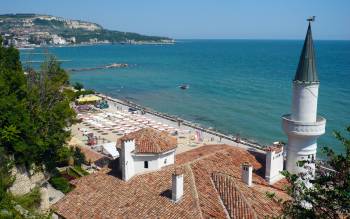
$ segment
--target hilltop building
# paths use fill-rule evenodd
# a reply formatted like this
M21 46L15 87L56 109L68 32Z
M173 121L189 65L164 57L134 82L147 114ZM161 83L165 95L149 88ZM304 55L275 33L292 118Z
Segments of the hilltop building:
M59 36L55 34L53 35L52 36L52 43L56 45L62 45L66 44L66 40L62 37Z
M150 128L146 128L126 135L119 139L117 145L117 149L120 155L120 165L119 165L123 180L128 180L136 174L148 171L160 170L163 167L174 163L175 159L175 150L177 146L177 142L176 138L170 136L164 132L158 132Z
M316 69L316 64L311 27L311 20L309 23L306 36L295 77L293 81L292 113L282 116L282 124L284 132L288 135L287 160L286 169L292 173L296 173L305 172L305 168L297 165L297 161L307 161L313 172L315 168L315 161L317 149L317 138L325 132L326 119L317 115L317 107L319 84L320 84Z

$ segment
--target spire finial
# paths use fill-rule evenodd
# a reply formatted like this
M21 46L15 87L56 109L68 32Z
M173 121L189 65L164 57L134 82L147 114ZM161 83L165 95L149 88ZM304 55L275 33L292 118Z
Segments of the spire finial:
M304 43L301 55L300 56L299 63L295 76L294 81L313 83L317 83L319 82L316 69L316 64L314 50L312 35L311 26L311 22L315 21L315 16L312 16L307 19L308 23L309 21L307 32Z
M311 16L307 18L307 21L310 23L315 21L315 17L317 16Z

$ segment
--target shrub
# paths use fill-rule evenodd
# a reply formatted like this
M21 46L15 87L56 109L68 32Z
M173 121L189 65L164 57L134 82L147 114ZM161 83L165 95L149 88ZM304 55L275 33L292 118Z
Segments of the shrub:
M85 155L82 153L80 148L76 147L75 147L73 156L74 158L74 164L78 166L79 166L84 163L85 163Z
M20 196L14 196L13 200L23 207L27 209L35 209L39 207L40 205L41 200L41 196L40 189L37 187L35 187L32 191L24 195Z
M71 191L71 187L68 180L60 176L55 176L53 177L49 180L49 181L52 186L57 189L63 192L64 193L69 193L67 192Z
M78 165L74 166L73 169L72 167L73 171L80 173L78 174L85 176L90 174L86 171L80 166L76 166Z
M77 82L73 85L74 89L75 89L79 91L80 91L84 88L83 84L82 84L78 82Z

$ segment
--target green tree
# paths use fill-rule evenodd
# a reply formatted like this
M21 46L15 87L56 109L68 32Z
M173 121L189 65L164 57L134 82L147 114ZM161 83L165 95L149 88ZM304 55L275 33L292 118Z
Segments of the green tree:
M303 174L297 175L286 172L283 173L286 177L290 184L287 190L292 199L283 203L284 207L284 216L294 218L335 218L350 217L350 140L349 136L350 132L350 126L346 129L348 137L347 137L338 132L333 133L335 136L345 148L345 153L337 154L335 151L328 147L324 147L322 151L326 156L326 160L323 162L317 165L315 176L313 180L310 180L312 187L305 185L304 181L299 179L304 178Z
M84 163L85 163L85 155L82 153L80 148L76 147L74 149L74 164L79 166Z
M6 154L13 155L15 164L24 165L30 168L34 163L36 167L40 167L44 164L48 169L52 169L56 166L56 162L61 160L59 151L63 147L70 136L70 132L67 128L74 122L75 114L70 105L70 99L63 90L68 83L68 76L54 57L50 57L44 62L39 71L28 69L28 76L26 77L22 69L18 51L14 48L5 48L0 45L0 109L1 113L0 118L0 148L3 148Z
M62 147L58 149L57 154L56 164L59 166L67 166L69 163L70 158L72 157L74 153L71 149L72 148L66 147Z
M27 210L29 214L38 218L47 217L37 214L34 210L40 201L40 191L36 190L24 196L14 196L7 190L12 184L14 179L11 175L11 170L14 165L25 165L28 169L33 166L40 167L44 166L49 170L54 170L57 164L66 158L67 154L65 148L65 144L70 136L69 127L75 120L75 114L70 105L70 100L63 91L68 82L68 76L54 57L49 57L47 61L42 65L39 72L29 68L27 77L22 69L18 50L12 47L6 48L2 46L0 37L0 149L0 218L25 218L16 208L20 206Z
M76 90L80 91L84 88L83 84L82 84L78 82L76 82L73 86Z

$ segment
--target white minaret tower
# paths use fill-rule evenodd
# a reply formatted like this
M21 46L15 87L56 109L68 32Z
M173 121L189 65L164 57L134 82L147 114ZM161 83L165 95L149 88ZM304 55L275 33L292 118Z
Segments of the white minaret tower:
M282 124L284 132L288 135L287 160L286 169L291 173L297 174L305 171L305 168L297 165L297 162L303 160L308 161L308 166L312 168L312 175L314 172L315 166L314 161L316 157L317 145L317 138L321 135L325 133L325 129L326 119L317 115L317 107L319 84L316 68L314 49L311 28L311 21L314 21L314 17L308 19L309 23L307 33L300 58L298 66L293 83L292 113L282 116Z

